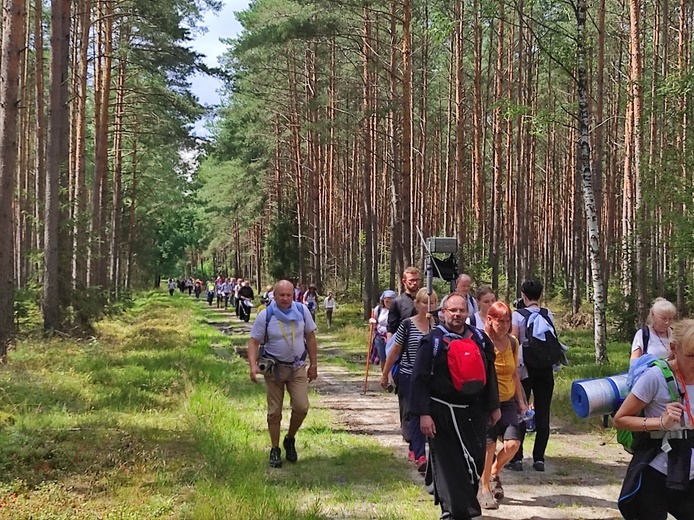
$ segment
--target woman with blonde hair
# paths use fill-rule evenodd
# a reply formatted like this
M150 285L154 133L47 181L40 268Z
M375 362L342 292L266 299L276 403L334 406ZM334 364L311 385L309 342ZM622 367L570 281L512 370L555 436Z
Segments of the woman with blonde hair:
M671 352L668 362L677 387L677 392L673 392L675 399L671 397L670 386L664 370L657 366L651 366L636 381L630 393L615 415L614 424L615 428L634 432L634 454L626 473L618 504L623 517L627 520L665 520L669 514L679 520L691 520L694 516L694 411L692 404L694 397L694 320L688 319L676 324L672 333Z
M402 321L397 329L393 346L388 355L384 365L381 380L381 386L387 389L389 382L389 377L392 366L400 359L397 381L398 397L403 437L409 440L409 457L411 461L415 462L420 473L425 473L427 461L425 453L426 447L426 439L420 429L419 420L410 420L409 408L412 372L420 341L435 325L433 318L429 312L437 307L438 298L435 292L428 296L426 287L418 290L415 297L415 315Z
M647 353L651 354L659 358L667 358L670 353L670 343L672 335L672 330L670 326L676 315L676 307L670 302L663 297L656 298L649 312L645 326L637 331L632 344L630 359L635 359Z

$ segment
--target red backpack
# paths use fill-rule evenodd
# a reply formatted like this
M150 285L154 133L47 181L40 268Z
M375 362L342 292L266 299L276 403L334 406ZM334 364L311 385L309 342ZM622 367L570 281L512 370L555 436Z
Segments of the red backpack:
M453 384L456 390L468 395L477 394L483 389L487 382L485 362L483 358L483 354L480 346L473 338L459 339L454 339L444 336L443 341L446 346L447 354L447 361L449 370Z

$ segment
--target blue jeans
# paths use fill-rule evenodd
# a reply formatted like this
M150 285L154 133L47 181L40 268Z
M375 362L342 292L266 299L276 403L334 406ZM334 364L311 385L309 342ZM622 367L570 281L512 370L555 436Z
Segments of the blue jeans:
M380 363L382 367L385 364L386 356L386 342L384 337L376 335L374 338L373 342L379 357Z
M409 434L409 449L414 452L415 460L425 455L426 439L420 429L419 416L411 415L409 410L409 406L411 390L411 374L399 374L398 394L402 421L403 437L407 438L405 434Z

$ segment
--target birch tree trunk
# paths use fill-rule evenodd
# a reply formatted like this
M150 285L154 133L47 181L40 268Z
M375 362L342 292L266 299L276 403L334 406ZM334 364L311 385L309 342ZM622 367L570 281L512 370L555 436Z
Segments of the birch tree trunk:
M587 226L593 289L594 325L594 338L595 358L597 363L606 363L608 360L606 348L605 289L602 273L602 264L600 254L600 222L596 207L595 194L593 188L593 177L591 169L591 152L589 136L589 116L586 63L586 25L587 9L586 0L578 0L575 11L578 32L577 39L577 90L579 105L579 121L578 144L579 162L582 174L583 195Z

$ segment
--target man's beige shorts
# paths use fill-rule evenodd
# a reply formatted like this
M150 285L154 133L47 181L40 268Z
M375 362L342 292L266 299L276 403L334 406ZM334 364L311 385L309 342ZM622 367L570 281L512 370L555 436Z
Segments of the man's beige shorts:
M267 416L268 424L280 424L282 417L282 411L285 389L290 394L290 404L293 416L305 416L309 410L307 366L304 366L296 368L279 364L275 366L275 373L264 376L266 385L267 404L268 410Z

